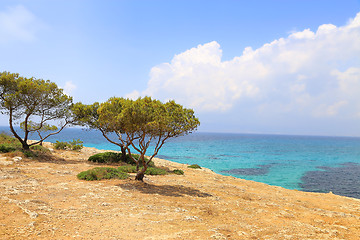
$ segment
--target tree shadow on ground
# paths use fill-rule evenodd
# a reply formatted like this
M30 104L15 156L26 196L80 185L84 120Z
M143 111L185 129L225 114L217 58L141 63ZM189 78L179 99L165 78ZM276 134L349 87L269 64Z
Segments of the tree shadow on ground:
M60 165L67 164L76 164L80 162L79 160L66 160L65 158L49 154L42 154L35 157L27 158L27 161L33 161L49 163L62 164Z
M136 182L132 183L128 183L116 185L118 186L125 190L136 190L142 193L147 194L157 194L165 196L181 197L186 195L194 197L211 197L212 195L198 190L190 187L186 187L181 185L154 185L146 183L140 182Z

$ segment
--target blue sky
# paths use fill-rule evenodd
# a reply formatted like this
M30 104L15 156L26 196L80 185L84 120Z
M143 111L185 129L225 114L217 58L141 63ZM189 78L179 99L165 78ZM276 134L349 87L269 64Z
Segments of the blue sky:
M48 79L55 82L77 101L86 103L101 102L113 96L133 97L148 95L165 101L170 99L194 109L201 122L200 131L216 132L261 133L360 136L360 1L302 0L225 1L215 0L178 1L158 0L107 1L1 0L0 5L0 71L17 72L24 76ZM0 125L7 125L7 117L0 116Z

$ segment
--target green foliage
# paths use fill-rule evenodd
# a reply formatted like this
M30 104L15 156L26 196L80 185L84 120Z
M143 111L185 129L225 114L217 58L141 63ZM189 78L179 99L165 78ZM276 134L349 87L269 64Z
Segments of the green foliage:
M173 173L177 175L184 175L184 171L179 169L175 169L174 171L173 169Z
M31 146L29 150L23 150L20 142L16 139L4 133L0 133L0 152L6 153L11 152L18 152L18 154L23 154L25 157L30 158L35 158L39 157L44 156L46 157L50 150L40 145L35 145Z
M71 150L76 151L78 151L82 149L83 147L83 141L80 141L80 139L75 140L74 138L73 141L69 142L71 149Z
M152 141L154 144L154 151L150 158L151 159L156 156L163 145L169 138L185 135L196 129L200 122L194 115L193 110L184 108L180 105L175 103L174 101L170 101L164 104L158 100L152 99L150 97L138 98L136 101L128 99L114 97L103 103L99 107L97 111L98 117L96 125L106 130L102 133L114 133L118 135L119 143L113 143L126 147L128 151L131 145L140 155L140 160L145 155ZM136 179L142 180L144 169L138 173ZM140 161L135 159L134 161Z
M29 158L33 158L38 156L39 155L34 152L25 150L24 149L23 153L25 157Z
M18 143L18 141L13 137L3 132L1 133L0 134L0 143L12 143L10 144Z
M65 142L56 141L56 143L53 143L54 148L60 150L70 150L77 151L82 149L83 147L83 142L78 139L77 140L73 139L73 141Z
M168 139L188 134L195 130L200 123L198 119L194 116L194 111L191 109L187 109L171 100L165 104L149 97L139 98L135 100L113 97L106 102L99 104L86 105L79 103L73 105L72 110L77 124L91 128L100 130L105 138L110 142L121 147L122 152L130 151L130 145L141 155L137 158L133 158L132 161L142 164L142 160L145 155L151 143L154 143L154 151L150 157L151 160L158 152ZM117 134L118 142L109 138L108 134ZM143 175L145 168L138 173L140 181ZM149 160L145 160L145 165L150 165ZM123 161L133 164L126 159ZM106 161L101 158L100 161Z
M137 172L136 167L137 166L131 165L125 165L118 167L118 170L124 172L131 173L135 173Z
M201 168L198 164L191 164L193 165L189 165L188 168L198 169L202 169Z
M29 130L30 134L36 132L41 140L43 137L42 135L47 132L51 132L59 130L58 129L58 127L54 125L50 125L46 123L36 123L30 120L29 121L25 121L20 124L20 128L24 131Z
M5 133L0 133L0 152L6 153L9 152L13 152L17 150L21 149L21 145L18 141L18 140L12 137Z
M16 151L16 148L15 148L8 144L0 144L0 152L3 152L4 153Z
M50 150L40 145L33 145L35 146L31 146L30 149L33 150L43 153L49 153L50 151Z
M105 153L100 153L93 155L88 158L88 162L89 161L100 163L115 163L120 161L121 155L117 153L113 152L103 152Z
M114 168L104 167L96 167L96 168L81 172L77 175L77 178L83 180L91 181L95 180L110 179L125 179L129 177L130 176L126 173L118 170Z
M129 177L128 173L136 173L136 166L129 165L125 165L117 168L103 167L97 167L86 171L80 172L77 176L78 179L90 181L96 180L109 179L125 179ZM166 170L158 168L149 167L146 171L145 174L150 175L165 175L169 173Z
M100 163L115 163L122 162L127 164L136 165L136 162L133 161L128 154L127 154L125 159L122 159L122 155L121 153L109 152L105 152L103 153L99 153L89 157L88 161L90 161ZM139 159L140 155L136 154L132 154L133 158L134 158L137 160ZM154 167L155 165L151 160L150 163L147 165L150 167ZM142 161L140 161L138 166L142 166ZM145 157L144 156L145 161L148 161L149 159Z
M102 129L99 129L99 125L97 123L99 116L97 112L100 104L97 102L91 105L86 105L79 102L72 105L71 110L74 116L74 120L73 122L74 124L82 126L86 126L92 129L96 129L100 130Z
M70 144L66 142L55 141L57 142L55 143L53 143L54 148L60 150L65 150L70 148Z
M48 137L61 131L64 127L70 123L71 119L70 108L72 104L72 98L63 93L63 90L59 88L56 84L48 80L37 79L33 78L26 78L21 76L17 73L1 72L0 75L0 110L9 116L9 121L10 129L15 138L20 142L24 150L28 150L31 145L35 145L43 141ZM28 139L30 134L36 132L40 135L40 141L29 144ZM13 127L15 123L20 123L21 127L20 129L24 132L24 138L20 137ZM49 121L58 123L58 127L54 125L47 124ZM45 132L50 132L43 136L40 134Z

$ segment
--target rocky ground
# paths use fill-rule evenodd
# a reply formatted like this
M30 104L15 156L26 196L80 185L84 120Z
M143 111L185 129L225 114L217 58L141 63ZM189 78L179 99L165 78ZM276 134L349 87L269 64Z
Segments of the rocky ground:
M75 176L80 172L92 168L96 165L87 161L88 156L101 151L90 148L85 148L80 152L54 150L51 158L40 160L13 158L13 156L0 155L0 239L277 239L360 239L360 200L343 197L332 194L309 193L285 189L264 184L218 175L207 169L191 169L184 165L159 159L155 161L156 165L167 167L171 170L182 169L186 175L146 176L144 184L131 179L125 180L107 180L90 182L78 180Z

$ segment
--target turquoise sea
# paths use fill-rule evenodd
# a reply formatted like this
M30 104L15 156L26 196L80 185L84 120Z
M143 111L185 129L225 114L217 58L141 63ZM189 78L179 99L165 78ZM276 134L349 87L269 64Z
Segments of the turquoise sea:
M160 151L158 157L176 162L190 164L197 164L210 169L217 173L279 186L289 189L296 189L304 191L321 192L327 192L331 191L335 194L352 197L360 199L360 138L350 137L293 136L283 135L228 134L216 133L204 133L196 132L190 135L169 140ZM77 138L84 142L84 146L112 150L120 150L117 146L106 141L98 131L88 131L76 128L69 128L64 130L59 134L47 140L51 142L60 141L69 141ZM0 127L0 131L9 131L7 127ZM35 135L31 138L36 139Z

